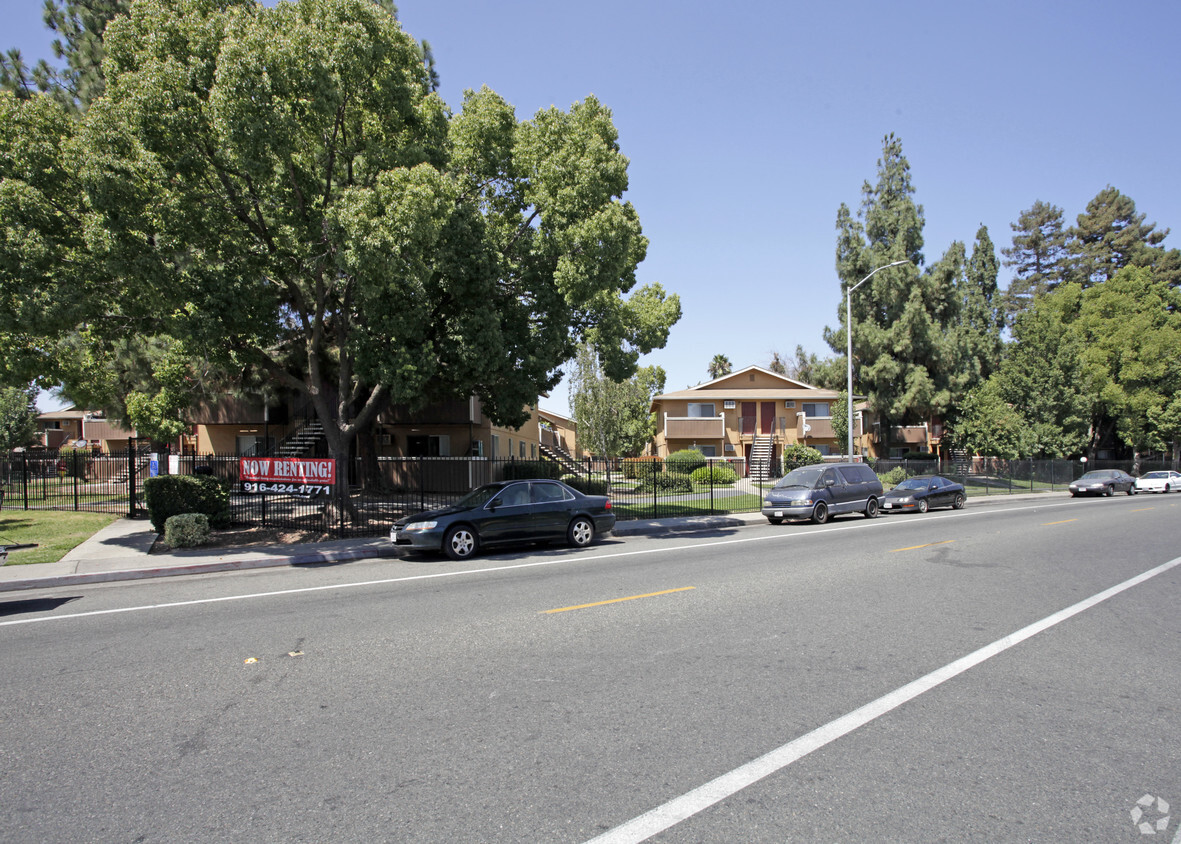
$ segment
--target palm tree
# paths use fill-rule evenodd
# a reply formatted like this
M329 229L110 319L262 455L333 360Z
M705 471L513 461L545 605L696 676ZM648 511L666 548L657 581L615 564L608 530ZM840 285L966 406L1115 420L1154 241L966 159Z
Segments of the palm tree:
M729 358L722 354L716 354L711 361L708 368L708 373L712 381L731 373L733 368Z

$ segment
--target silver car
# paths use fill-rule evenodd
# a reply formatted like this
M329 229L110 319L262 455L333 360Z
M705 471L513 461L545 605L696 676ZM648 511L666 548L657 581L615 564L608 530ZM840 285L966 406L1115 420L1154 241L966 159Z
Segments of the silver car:
M1138 492L1159 492L1168 493L1175 490L1181 490L1181 472L1168 470L1152 471L1135 480L1135 487Z

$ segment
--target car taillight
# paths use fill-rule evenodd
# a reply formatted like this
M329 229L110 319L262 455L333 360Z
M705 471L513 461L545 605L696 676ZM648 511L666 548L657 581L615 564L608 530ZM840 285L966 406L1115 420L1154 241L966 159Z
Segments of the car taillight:
M605 503L605 508L606 510L610 510L612 506L610 500L608 499Z

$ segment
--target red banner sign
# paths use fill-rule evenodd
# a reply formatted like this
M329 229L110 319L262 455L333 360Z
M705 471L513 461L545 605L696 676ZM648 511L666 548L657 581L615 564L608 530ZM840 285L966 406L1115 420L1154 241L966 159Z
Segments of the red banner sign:
M335 481L335 459L261 458L252 458L242 457L240 461L240 480L246 482L322 485L331 486Z

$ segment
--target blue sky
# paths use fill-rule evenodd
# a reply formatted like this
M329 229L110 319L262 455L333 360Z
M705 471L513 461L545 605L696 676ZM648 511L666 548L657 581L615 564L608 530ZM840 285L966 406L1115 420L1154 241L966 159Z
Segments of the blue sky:
M651 243L638 277L680 295L684 313L666 345L641 361L665 367L669 391L700 383L713 354L726 354L736 367L767 364L774 349L789 358L798 344L821 355L831 354L821 336L843 305L834 263L836 210L843 201L856 210L863 181L874 180L884 134L899 135L926 218L924 256L933 264L955 239L970 245L980 224L986 224L998 249L1011 243L1010 223L1038 199L1063 207L1069 224L1107 184L1132 197L1150 222L1179 229L1164 245L1181 245L1181 170L1178 166L1181 5L1169 2L956 2L722 3L613 0L574 4L542 0L401 0L399 17L409 33L432 44L446 102L458 110L464 89L487 84L515 105L519 119L552 105L564 108L592 93L613 111L622 150L631 159L629 193ZM1 0L5 22L0 47L19 46L29 59L50 53L36 0ZM567 389L563 383L541 406L567 413Z

